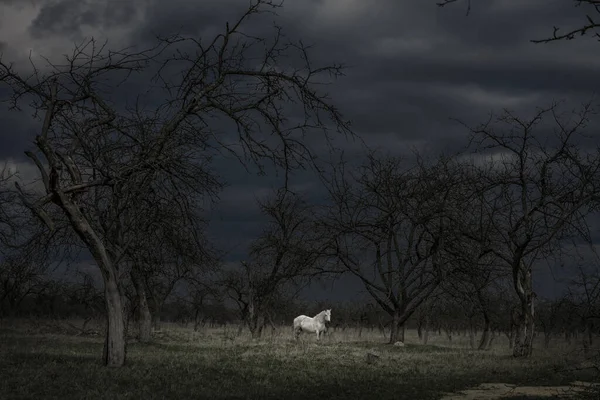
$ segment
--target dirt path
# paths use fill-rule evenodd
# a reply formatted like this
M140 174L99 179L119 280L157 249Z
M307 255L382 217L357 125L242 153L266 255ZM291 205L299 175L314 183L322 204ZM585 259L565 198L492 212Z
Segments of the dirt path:
M559 396L564 399L572 398L587 389L592 385L600 385L586 382L575 381L568 386L519 386L511 384L499 383L484 383L475 388L462 391L458 393L449 394L441 399L444 400L478 400L499 399L516 396L527 396L548 397Z

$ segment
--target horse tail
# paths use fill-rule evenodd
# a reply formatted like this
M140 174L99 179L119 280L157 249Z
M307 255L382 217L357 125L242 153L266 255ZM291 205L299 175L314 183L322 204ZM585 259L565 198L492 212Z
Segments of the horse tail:
M301 326L302 319L300 317L296 317L293 322L292 329L292 335L296 338L294 339L298 340L302 329Z

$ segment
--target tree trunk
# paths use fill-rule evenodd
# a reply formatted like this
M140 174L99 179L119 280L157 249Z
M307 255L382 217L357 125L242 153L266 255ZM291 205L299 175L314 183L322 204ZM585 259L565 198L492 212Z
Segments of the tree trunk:
M509 334L509 349L514 349L514 345L515 341L517 327L516 326L512 326L510 331Z
M140 273L135 267L133 267L130 274L137 294L137 311L139 332L138 337L139 342L143 343L147 343L151 341L152 323L152 316L148 304L146 288Z
M260 339L262 335L262 327L257 323L252 323L252 324L250 328L251 334L251 338L254 339Z
M472 349L476 348L475 347L475 335L476 333L474 328L472 327L470 327L468 331L469 337L469 344Z
M513 352L513 357L528 357L532 355L534 332L533 333L534 326L534 320L533 309L526 306L532 306L532 303L527 302L523 311L523 315L519 319L519 324L516 331Z
M61 207L67 216L74 230L83 241L97 263L103 277L105 288L105 303L107 315L107 334L105 340L103 359L106 366L113 367L119 367L124 365L126 358L126 349L124 312L118 278L118 270L109 256L105 245L81 211L78 205L74 203L71 197L56 187L54 193L58 197L53 201ZM45 153L47 158L50 150L46 149ZM38 146L45 147L44 142ZM52 166L52 172L57 172Z
M428 343L429 335L429 318L426 316L419 320L418 329L418 334L419 338L423 341L421 342L426 345Z
M105 340L103 358L105 366L114 367L120 367L124 365L126 357L126 349L125 330L123 310L120 292L115 273L107 276L105 282L105 296L107 316L107 332Z
M157 306L152 315L152 327L154 331L160 331L162 323L161 325L160 307Z
M491 337L490 335L491 331L491 324L490 319L486 312L483 313L484 321L484 325L482 335L478 346L478 350L484 350L488 348Z
M509 349L512 349L513 347L513 339L512 328L507 331L502 332L504 333L508 340L508 345Z
M496 337L496 334L492 329L491 334L490 339L489 339L487 348L488 350L491 349L493 342Z
M255 316L249 321L249 325L251 333L251 338L254 339L258 339L261 337L262 333L261 327L260 325L258 316Z
M550 331L546 331L545 333L544 331L544 348L549 348L549 345L551 340L551 336L552 336Z
M263 337L263 333L265 333L265 329L267 325L268 321L267 316L266 316L264 311L258 310L257 312L256 310L255 322L254 324L256 333L252 336L256 339Z
M201 324L203 323L204 319L200 310L201 309L196 309L195 313L194 324L194 331L196 332L198 331Z
M393 344L399 341L404 343L405 335L405 328L404 324L400 320L400 316L399 312L395 312L391 324L390 341L388 343Z
M265 313L264 320L264 327L268 326L266 325L268 324L271 328L271 335L272 337L275 336L276 331L276 327L274 321L273 321L271 313Z
M165 299L160 299L158 293L147 292L147 298L149 298L151 305L151 312L152 330L156 332L161 330L162 328L161 312L163 304Z
M516 288L521 304L520 314L519 316L513 351L513 357L527 357L531 356L533 347L535 317L534 310L534 296L532 286L531 271L522 271L521 268L518 272L521 276L516 278Z
M252 290L250 290L249 298L248 302L247 319L247 324L250 331L252 339L257 339L261 337L262 331L260 324L260 314L256 303L256 299L254 295Z
M383 321L379 318L378 328L383 338L386 338L386 334L385 329L386 327Z
M451 343L452 341L452 330L448 329L444 329L445 332L447 336L449 342Z

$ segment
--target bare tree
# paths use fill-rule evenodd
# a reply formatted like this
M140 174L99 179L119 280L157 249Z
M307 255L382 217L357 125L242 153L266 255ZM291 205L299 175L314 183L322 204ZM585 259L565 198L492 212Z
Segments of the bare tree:
M266 0L255 0L237 21L226 25L224 31L208 41L176 35L160 39L155 47L138 51L130 49L110 51L92 39L76 47L64 64L51 62L46 72L36 68L31 75L21 74L6 62L0 60L0 81L11 89L11 105L16 109L25 101L40 115L41 129L34 142L37 152L26 153L37 166L44 185L45 195L32 199L21 190L22 201L51 228L55 225L47 208L54 206L59 208L94 258L103 277L108 322L103 363L117 368L125 363L125 330L121 283L124 249L103 241L102 224L106 225L106 212L117 209L101 204L109 199L134 193L146 193L152 182L168 178L187 195L197 195L205 190L197 182L196 175L205 176L209 151L228 152L260 166L262 161L268 160L287 171L311 162L311 151L303 142L304 134L318 130L328 135L331 128L347 134L348 126L338 111L314 85L322 75L337 76L341 74L341 66L313 66L309 59L308 48L301 43L287 41L276 27L273 39L252 36L240 28L251 17L279 6ZM136 98L133 106L125 108L117 104L119 83L128 79L131 73L142 73L155 75L154 83ZM150 94L166 99L162 104L152 105L144 101ZM237 128L237 138L227 136L231 124ZM215 120L229 125L214 125ZM107 87L115 91L112 97Z
M600 24L598 17L600 14L600 1L596 0L574 0L573 5L581 10L581 22L575 26L564 29L554 25L552 35L541 39L531 39L530 41L534 43L548 43L565 40L572 40L584 36L591 36L597 39L600 38L600 34L598 31ZM472 0L443 0L436 2L438 6L443 7L449 4L461 2L466 5L466 13L468 16L471 10ZM565 121L559 122L557 121L559 130L564 134L565 127L561 125ZM575 180L581 177L576 175ZM521 351L515 348L515 352ZM570 335L567 330L566 335ZM533 322L533 317L530 318ZM533 325L530 327L533 329Z
M77 249L69 246L72 235L61 225L50 235L42 224L17 202L12 200L7 205L8 226L7 233L0 241L0 316L7 315L15 316L19 311L22 302L28 297L35 298L45 291L52 282L49 279L49 275L58 263L68 266L71 259L78 254Z
M436 300L433 304L432 311L432 315L439 329L445 333L448 341L452 342L454 336L461 330L463 307L458 300L457 296L452 293L447 292L442 285L442 290L436 295Z
M63 292L68 304L78 310L76 315L83 318L83 324L79 327L67 321L68 326L72 329L79 335L84 335L94 332L90 329L86 329L95 318L102 318L103 304L102 292L98 289L92 276L87 272L78 271L77 274L80 277L81 281L63 286Z
M45 276L47 265L34 263L31 259L13 256L4 257L0 264L0 317L5 316L15 316L21 303L26 297L34 295L42 291L45 286Z
M449 161L443 160L430 166L420 163L415 168L406 168L399 159L391 157L379 157L371 153L367 162L355 172L346 173L344 163L334 167L332 178L327 184L331 203L326 209L322 224L330 241L328 254L338 260L343 269L360 279L371 296L393 319L390 340L390 344L404 339L404 323L435 290L444 279L447 269L452 267L447 246L452 244L451 233L457 205L456 198L460 193L460 176L453 171Z
M202 277L199 279L196 278L186 279L186 288L185 295L181 297L183 302L187 303L192 313L192 317L194 322L194 331L198 331L201 326L204 326L210 316L207 310L208 310L209 302L220 302L222 297L220 292L206 282L206 278Z
M213 265L217 257L216 253L204 234L207 221L202 217L199 206L182 202L186 198L175 191L169 190L169 185L163 185L164 194L158 197L155 191L147 197L141 209L144 215L141 219L143 222L135 232L134 244L128 248L126 259L131 265L130 274L136 293L137 311L139 322L139 337L142 342L150 340L152 326L156 330L160 329L160 314L163 306L178 284L188 278L194 278L199 276L198 272Z
M314 209L298 195L281 188L266 199L259 202L261 213L267 217L267 224L258 238L250 244L249 261L243 261L240 269L228 272L224 282L232 299L238 302L243 317L254 338L260 336L265 321L269 321L270 311L276 308L276 300L286 287L293 291L293 287L299 287L316 272L314 268L322 256L321 250L322 242L314 228Z
M559 255L564 238L580 237L589 241L586 217L596 206L600 192L598 173L600 166L600 153L593 151L585 153L577 146L592 110L589 104L569 119L558 111L558 105L554 103L550 107L538 110L532 119L523 119L507 110L494 121L502 128L496 129L491 119L480 126L471 129L473 149L484 171L481 176L483 183L479 187L497 200L498 204L494 213L490 214L496 239L488 249L512 272L513 286L520 301L520 314L513 355L518 357L531 355L534 331L534 317L533 266L535 262L551 255ZM546 116L554 123L554 135L538 126Z
M16 231L17 222L15 218L15 193L9 189L9 180L14 177L14 172L9 170L8 165L4 164L0 170L0 317L7 315L14 315L21 301L40 285L41 277L45 271L45 265L37 265L28 257L24 257L25 252L15 254L14 238Z
M465 309L470 309L473 313L469 315L470 323L470 333L474 334L476 329L473 325L473 320L477 314L483 320L482 335L478 346L480 350L487 349L491 340L493 306L494 294L498 293L499 286L509 274L499 258L492 251L493 243L499 239L493 224L493 215L498 212L501 205L498 199L481 188L481 181L478 171L474 171L471 164L462 162L463 177L469 180L469 185L463 198L463 208L470 211L462 213L461 217L455 220L460 246L455 248L454 257L457 261L457 267L444 283L446 293L458 298L459 302L465 305Z
M536 316L536 320L541 327L544 334L544 347L548 349L552 337L558 333L557 329L560 325L560 317L566 303L564 297L560 298L554 299L540 299L537 309Z
M594 336L600 325L600 270L597 265L585 265L579 262L576 267L576 271L569 283L568 289L569 289L568 297L571 303L575 306L573 311L579 320L579 324L584 333L584 347L587 351L593 344Z

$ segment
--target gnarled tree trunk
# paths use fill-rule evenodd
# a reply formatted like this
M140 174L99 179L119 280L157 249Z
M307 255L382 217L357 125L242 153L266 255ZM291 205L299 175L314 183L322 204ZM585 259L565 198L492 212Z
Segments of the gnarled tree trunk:
M534 330L535 325L534 302L534 294L532 288L532 274L530 269L526 269L522 263L514 272L514 278L515 286L520 302L520 314L518 320L514 344L513 353L513 357L527 357L531 356L533 348Z
M122 303L122 299L116 274L109 274L105 278L105 297L107 316L107 332L104 345L103 361L106 366L113 367L119 367L124 365L126 357L125 323Z
M80 210L79 206L75 204L71 198L59 189L56 189L57 203L63 209L75 231L87 246L96 262L103 276L107 317L107 333L104 347L103 360L105 365L111 367L119 367L124 365L126 359L125 318L121 292L119 283L117 266L112 261L104 244Z
M397 310L393 315L393 318L391 322L391 328L389 344L393 344L399 341L404 343L405 337L405 327L404 323L400 319L400 314Z

